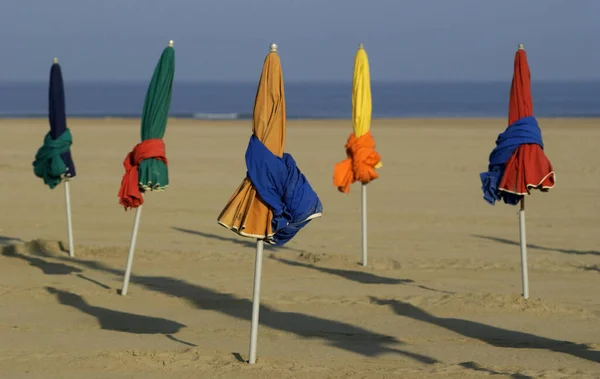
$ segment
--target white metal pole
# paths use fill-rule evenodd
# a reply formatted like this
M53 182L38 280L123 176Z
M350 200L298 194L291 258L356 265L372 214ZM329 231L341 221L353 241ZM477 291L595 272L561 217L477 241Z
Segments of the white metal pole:
M128 286L130 278L133 260L139 227L142 210L142 204L136 208L136 213L135 218L134 225L131 237L129 251L127 261L125 275L121 295L124 296L127 294Z
M263 250L264 244L264 240L257 240L256 249L256 255L254 279L253 300L252 308L251 331L250 341L249 364L254 364L256 361L257 337L259 317L260 299L260 293L262 270Z
M64 181L65 195L66 204L67 222L68 231L69 251L69 256L74 258L75 253L75 249L73 235L72 220L71 213L70 190L70 184L68 179Z
M528 300L529 296L528 270L527 255L526 229L525 224L525 213L524 196L521 200L521 208L519 212L519 219L520 241L520 247L522 270L522 277L523 297Z
M367 185L363 183L361 187L362 189L362 202L361 206L362 212L362 265L367 267Z

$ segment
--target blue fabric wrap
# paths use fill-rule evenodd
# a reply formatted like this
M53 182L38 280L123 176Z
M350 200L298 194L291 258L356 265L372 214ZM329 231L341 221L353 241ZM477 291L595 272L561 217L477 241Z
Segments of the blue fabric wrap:
M526 144L536 144L543 148L543 142L540 128L535 117L531 116L522 118L507 127L505 131L499 135L496 141L496 146L491 153L489 159L488 171L480 174L485 201L493 205L498 200L503 199L506 204L516 205L520 200L522 196L514 194L500 191L498 187L504 173L506 163L512 156L519 146Z
M256 136L252 135L249 142L245 157L247 169L247 176L257 191L259 196L269 207L273 213L272 228L275 234L273 238L275 245L281 246L289 241L308 223L311 216L322 213L323 208L321 202L304 175L300 171L291 155L286 153L281 158L273 154Z

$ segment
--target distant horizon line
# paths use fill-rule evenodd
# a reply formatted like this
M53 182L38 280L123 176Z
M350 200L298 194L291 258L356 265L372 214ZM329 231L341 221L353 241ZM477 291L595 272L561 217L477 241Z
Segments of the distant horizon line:
M490 80L457 80L447 79L427 80L423 79L405 80L391 80L373 79L370 83L383 84L485 84L507 83L507 80L498 79ZM104 83L119 84L125 83L130 84L145 84L149 83L149 79L64 79L65 83L90 84ZM206 80L196 79L176 79L173 83L180 84L257 84L259 79L253 80L244 79L236 80L226 79L218 80L210 79ZM351 84L353 80L345 79L332 80L314 79L284 79L284 83L303 84ZM532 79L532 83L600 83L600 78L596 79ZM41 84L48 83L48 79L0 79L0 84Z

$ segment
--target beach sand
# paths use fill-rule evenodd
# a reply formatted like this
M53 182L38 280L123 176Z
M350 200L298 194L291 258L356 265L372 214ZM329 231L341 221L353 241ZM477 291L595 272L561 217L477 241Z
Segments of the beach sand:
M64 250L67 238L63 186L51 191L33 174L31 162L48 128L47 120L0 120L0 194L0 243L0 378L114 378L474 378L491 375L500 378L600 378L600 119L540 119L547 154L555 168L558 185L548 193L534 192L526 201L531 300L522 300L517 207L500 204L492 207L482 199L479 177L497 136L507 126L504 119L374 120L372 130L383 161L379 179L368 185L369 237L369 267L360 267L360 186L356 183L346 196L332 186L333 165L345 157L344 144L351 130L351 121L289 121L286 151L292 154L323 202L324 216L311 222L284 248L265 247L257 365L242 363L248 354L255 242L235 235L216 223L217 216L245 175L244 153L250 134L250 121L212 121L170 120L165 139L172 185L164 192L146 195L129 294L119 296L134 214L119 206L117 197L125 155L139 140L139 120L96 120L70 119L74 142L72 149L78 174L71 186L76 257L71 259Z

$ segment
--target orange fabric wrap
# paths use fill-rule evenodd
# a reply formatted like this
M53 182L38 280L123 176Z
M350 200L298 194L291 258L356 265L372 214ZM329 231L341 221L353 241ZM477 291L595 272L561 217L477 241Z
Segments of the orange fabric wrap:
M148 139L136 145L130 153L126 157L123 163L125 169L125 173L123 177L119 193L120 203L126 209L139 207L144 201L139 186L138 165L144 160L150 158L160 159L168 166L165 150L165 145L163 139Z
M375 150L375 142L370 132L368 132L362 136L357 138L353 132L350 136L345 146L348 158L336 164L334 168L334 184L340 192L348 193L350 190L350 185L357 181L366 184L379 177L374 167L381 161L381 157Z

